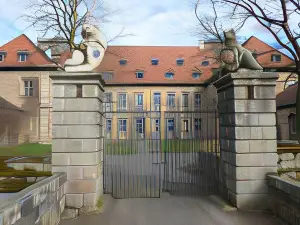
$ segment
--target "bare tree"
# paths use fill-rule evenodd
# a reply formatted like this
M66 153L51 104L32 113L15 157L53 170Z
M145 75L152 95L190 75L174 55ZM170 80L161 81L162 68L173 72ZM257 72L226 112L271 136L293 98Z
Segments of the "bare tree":
M205 40L214 39L218 40L223 45L224 39L223 31L229 28L229 27L234 29L236 33L243 27L247 19L248 18L244 18L244 20L237 21L233 21L228 14L225 9L221 10L224 4L221 3L217 0L197 0L194 6L194 12L196 17L198 21L197 32L196 30L196 35L204 38ZM204 12L205 10L201 10L203 6L203 9L209 8L213 10L209 10L210 13Z
M118 11L112 10L108 7L100 0L31 0L30 4L27 9L25 14L21 16L25 21L29 23L29 27L35 27L38 33L39 33L44 37L49 33L53 36L59 36L66 39L71 51L80 47L76 42L76 38L80 33L82 25L87 22L94 25L97 25L109 22L108 18ZM113 38L113 40L119 37L124 37L123 31Z
M299 45L300 35L300 0L218 0L218 2L230 7L231 7L231 12L230 14L231 18L242 21L246 18L252 17L272 35L283 49L287 50L293 57L295 64L295 72L299 79L300 71L300 49ZM300 89L298 84L296 108L297 124L297 138L300 143ZM294 74L291 73L287 80Z

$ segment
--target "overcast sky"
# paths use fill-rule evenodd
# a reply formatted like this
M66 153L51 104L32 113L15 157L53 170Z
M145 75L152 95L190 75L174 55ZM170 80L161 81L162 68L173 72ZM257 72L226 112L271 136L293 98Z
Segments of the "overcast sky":
M197 21L193 13L193 9L191 4L191 0L107 0L112 8L116 6L120 12L111 18L111 24L105 24L104 31L107 36L112 37L125 27L125 33L131 33L135 36L124 37L109 44L116 45L183 45L190 46L197 45L200 38L192 35L192 30L196 27ZM0 46L17 36L24 33L35 43L39 34L33 29L23 30L26 26L23 20L18 18L24 10L24 4L28 3L28 0L0 0ZM276 47L276 41L259 25L255 22L249 20L243 30L238 34L245 39L253 35L263 40ZM209 9L203 8L202 10L210 11Z

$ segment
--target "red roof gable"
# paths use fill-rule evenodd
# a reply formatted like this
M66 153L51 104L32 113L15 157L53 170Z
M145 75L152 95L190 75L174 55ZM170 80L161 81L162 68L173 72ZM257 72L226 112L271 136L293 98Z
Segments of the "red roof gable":
M276 49L257 38L253 36L251 36L242 46L249 50L257 53L257 61L265 68L274 68L285 67L289 66L295 62L289 57ZM281 62L272 62L271 59L271 55L274 54L280 54L281 56Z
M5 52L5 56L4 61L0 62L0 67L24 67L45 66L55 66L55 65L48 56L31 41L26 35L23 34L0 47L0 52ZM19 62L19 57L18 52L20 51L24 51L28 52L27 60L24 62Z

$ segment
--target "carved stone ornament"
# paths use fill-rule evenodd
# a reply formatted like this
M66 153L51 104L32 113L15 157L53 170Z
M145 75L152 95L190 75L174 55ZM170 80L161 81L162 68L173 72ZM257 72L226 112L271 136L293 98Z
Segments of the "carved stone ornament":
M64 65L65 72L89 72L96 68L102 62L105 52L107 48L107 43L106 39L100 30L94 26L89 24L84 24L82 28L82 33L83 41L80 46L80 50L75 50L72 55L72 59L67 59Z
M227 72L233 72L239 69L239 68L243 68L253 70L263 70L263 69L256 60L253 56L251 52L243 47L239 44L237 42L235 33L233 29L229 30L224 32L225 40L225 48L221 51L220 56L220 58L223 64L223 68Z

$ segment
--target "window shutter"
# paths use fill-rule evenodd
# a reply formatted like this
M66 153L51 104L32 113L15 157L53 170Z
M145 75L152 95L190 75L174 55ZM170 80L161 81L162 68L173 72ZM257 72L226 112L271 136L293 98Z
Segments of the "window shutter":
M38 79L34 79L33 82L33 96L38 97L39 95L39 80Z

